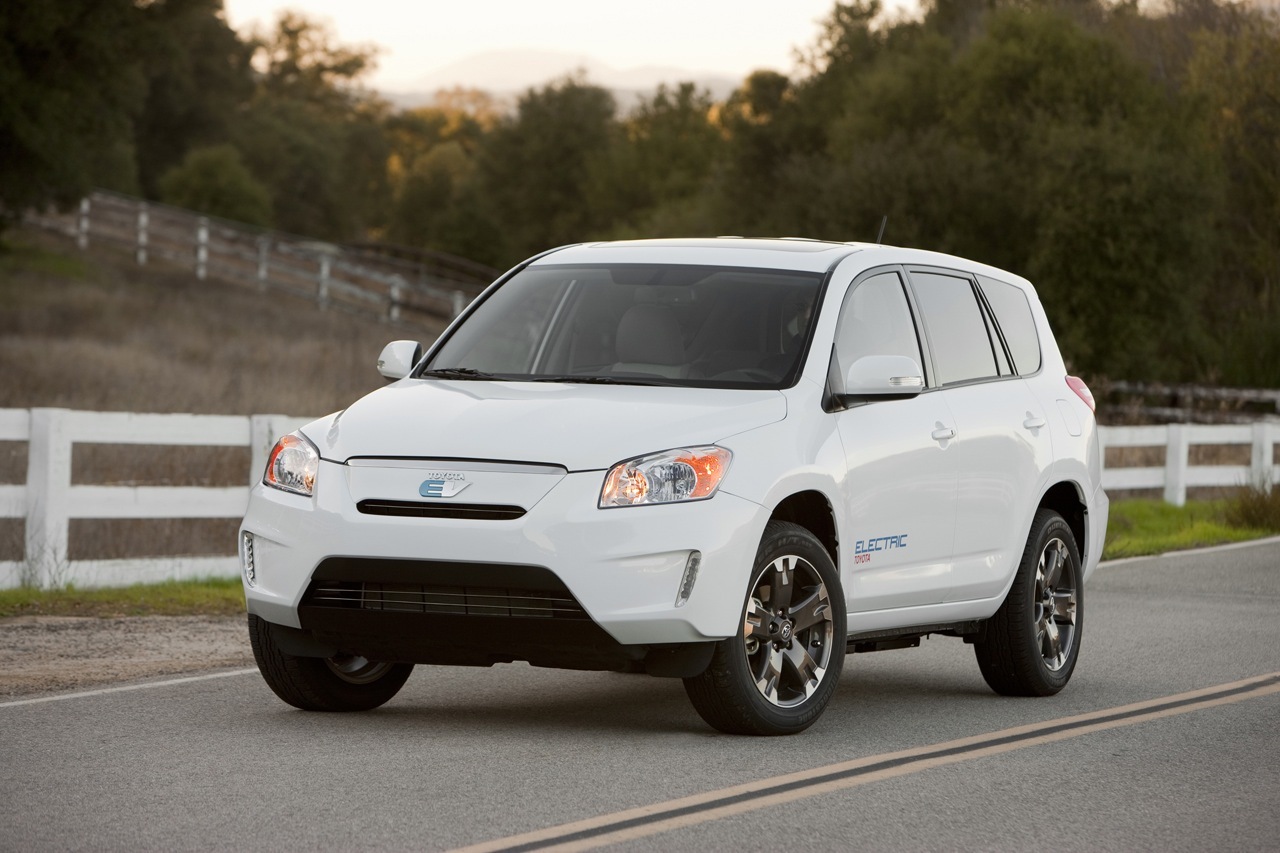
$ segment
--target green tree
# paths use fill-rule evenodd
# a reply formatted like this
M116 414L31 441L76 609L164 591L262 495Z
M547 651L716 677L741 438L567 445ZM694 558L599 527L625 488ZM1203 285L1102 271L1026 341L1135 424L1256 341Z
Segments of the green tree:
M494 257L476 259L498 265L507 264L552 246L595 238L607 233L607 224L595 220L585 197L590 177L590 162L611 143L616 106L613 96L605 89L589 84L578 74L540 88L530 90L520 97L515 114L500 121L484 140L478 159L480 174L477 186L496 231L502 235L502 243L494 247Z
M271 225L270 199L266 190L248 171L239 152L230 144L190 150L180 165L169 170L160 181L162 199L167 203L227 219L262 226Z
M242 153L251 172L268 187L277 226L288 231L336 240L361 239L384 226L385 212L390 203L390 186L386 171L390 149L383 129L387 107L360 85L361 77L372 68L375 50L369 47L340 45L328 28L293 12L282 13L272 32L254 36L256 64L261 70L253 97L242 109L231 140Z
M191 148L227 142L240 109L251 98L254 83L249 63L253 47L240 39L223 18L223 0L154 0L140 7L144 30L140 43L142 69L146 79L146 98L135 125L139 180L143 193L153 197L158 193L160 177L179 163Z
M1054 9L1005 9L992 14L985 34L959 57L949 98L948 125L997 157L1002 166L1002 192L1016 203L993 222L976 213L983 230L1014 246L974 246L970 254L1022 271L1039 284L1042 298L1061 327L1060 344L1078 369L1094 373L1162 379L1190 378L1198 367L1191 355L1202 348L1196 314L1211 275L1211 258L1205 251L1216 201L1210 166L1179 106L1115 38L1091 31Z
M589 161L588 198L596 219L612 224L612 235L631 237L704 232L710 227L705 206L699 202L723 148L723 135L712 120L713 102L709 93L686 82L672 88L662 84L654 95L641 101L634 111L615 125L609 146Z
M140 31L139 13L131 0L69 0L53 3L42 0L8 0L0 6L0 152L0 228L20 216L25 209L50 204L70 204L96 184L127 191L136 187L133 151L132 118L140 106L144 90L135 52Z
M1242 22L1235 33L1200 31L1188 72L1190 93L1199 100L1226 187L1216 244L1222 262L1221 277L1210 311L1227 357L1221 378L1235 383L1280 386L1280 21L1258 14Z

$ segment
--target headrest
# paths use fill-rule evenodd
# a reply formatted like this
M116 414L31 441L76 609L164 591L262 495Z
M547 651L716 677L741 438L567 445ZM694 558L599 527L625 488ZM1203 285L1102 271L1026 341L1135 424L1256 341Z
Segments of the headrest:
M624 314L619 324L616 340L616 349L619 362L664 365L682 364L686 360L682 332L677 316L671 308L663 304L644 303L632 306Z

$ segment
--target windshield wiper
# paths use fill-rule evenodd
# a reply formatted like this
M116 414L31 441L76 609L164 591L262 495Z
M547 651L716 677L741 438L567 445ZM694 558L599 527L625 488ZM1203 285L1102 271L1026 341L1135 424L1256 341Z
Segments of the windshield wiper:
M595 375L559 375L557 376L544 376L527 380L533 382L549 382L573 384L642 385L664 386L675 384L667 381L634 377L619 377Z
M500 376L469 368L441 368L426 370L420 373L416 378L433 378L463 380L475 380L479 381L490 380L502 380Z

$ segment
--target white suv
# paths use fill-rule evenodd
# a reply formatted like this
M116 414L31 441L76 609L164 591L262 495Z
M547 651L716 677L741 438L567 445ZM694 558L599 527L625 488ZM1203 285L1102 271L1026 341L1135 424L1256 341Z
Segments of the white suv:
M1068 374L1032 285L1015 275L955 257L878 245L722 238L601 243L561 248L524 262L493 285L423 354L414 341L388 344L377 365L393 383L279 441L252 496L240 537L251 640L265 681L285 702L310 710L363 710L390 700L417 663L487 666L521 659L537 666L643 672L682 679L697 712L716 729L746 735L802 731L820 715L838 681L845 654L916 645L927 634L956 636L973 645L985 680L1002 695L1048 695L1067 684L1081 647L1084 582L1100 558L1107 518L1091 394Z

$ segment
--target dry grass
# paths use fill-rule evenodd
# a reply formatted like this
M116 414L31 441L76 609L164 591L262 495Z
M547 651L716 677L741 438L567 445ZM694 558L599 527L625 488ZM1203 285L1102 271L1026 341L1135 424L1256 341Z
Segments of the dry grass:
M338 409L383 384L373 366L383 345L391 339L415 337L428 344L440 328L400 328L340 311L321 311L313 302L294 296L261 293L249 287L214 281L199 282L188 272L157 264L138 268L129 257L105 248L79 258L65 239L25 230L0 249L0 368L7 379L0 387L0 407L24 408L42 406L108 411L321 415Z
M0 408L60 407L80 410L178 413L324 415L385 384L373 366L384 343L396 338L415 338L428 345L443 326L402 327L339 311L321 311L314 302L295 296L260 292L243 284L196 280L192 272L157 263L138 268L130 255L102 247L82 254L64 237L23 229L0 248ZM167 448L87 444L74 447L72 482L78 484L213 486L243 485L252 477L248 448ZM237 519L193 520L77 520L71 522L70 559L91 559L175 555L234 555ZM0 483L25 483L27 458L25 442L0 442ZM0 518L0 561L22 558L23 520Z

